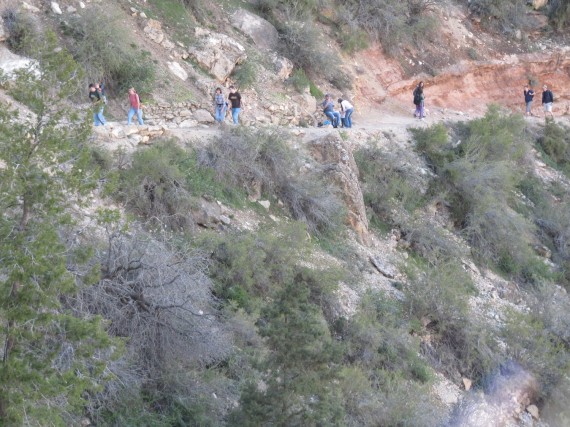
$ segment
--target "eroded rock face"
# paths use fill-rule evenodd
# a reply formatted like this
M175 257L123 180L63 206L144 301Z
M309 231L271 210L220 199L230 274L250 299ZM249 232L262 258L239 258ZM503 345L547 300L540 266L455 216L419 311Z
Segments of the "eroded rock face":
M314 140L309 143L309 148L312 156L319 163L326 166L326 173L333 182L340 188L343 200L346 204L348 211L347 222L357 233L363 243L368 243L368 221L366 215L361 187L358 178L359 172L355 161L350 146L337 135L332 134L321 138Z
M247 35L252 39L256 46L267 49L275 49L278 42L278 34L276 29L271 23L260 17L245 10L240 8L231 17L231 21L232 25Z
M0 69L9 79L13 72L17 70L26 68L30 66L33 62L31 59L20 56L13 53L8 50L4 45L0 45Z
M202 28L196 28L196 36L199 40L196 46L190 48L188 52L199 64L210 72L218 81L222 82L227 79L237 64L243 62L247 57L245 52L245 48L230 37L224 34L214 33Z
M533 108L540 109L542 83L546 83L555 94L554 115L560 115L565 113L570 98L566 89L570 86L570 48L565 48L549 54L535 53L520 55L507 55L501 59L482 62L462 62L443 71L433 78L425 80L426 105L462 111L463 110L484 111L489 103L497 103L520 111L524 108L523 87L532 75L536 82L534 104ZM411 105L412 101L412 93L419 79L396 81L389 86L389 97Z
M0 20L0 42L1 42L5 41L8 37L8 34L4 27L3 20Z

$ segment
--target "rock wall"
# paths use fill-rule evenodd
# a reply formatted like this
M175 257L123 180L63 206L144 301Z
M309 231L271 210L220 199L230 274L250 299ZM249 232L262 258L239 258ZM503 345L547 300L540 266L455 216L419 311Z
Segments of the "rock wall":
M367 244L369 240L368 231L368 224L362 192L358 177L359 173L358 168L354 159L350 145L344 141L336 134L330 134L326 136L309 142L309 149L313 158L320 164L325 166L326 173L329 177L339 188L343 199L348 209L347 222L357 233L362 243Z
M481 62L464 62L453 66L433 78L424 78L426 101L426 105L465 111L469 110L479 112L486 109L487 104L494 103L522 111L524 105L523 88L530 80L534 81L535 96L533 108L540 109L542 85L547 84L555 94L554 113L559 115L568 113L570 101L570 47L550 54L539 53L524 55L509 55L500 60ZM397 81L388 88L388 95L412 106L412 91L420 79Z

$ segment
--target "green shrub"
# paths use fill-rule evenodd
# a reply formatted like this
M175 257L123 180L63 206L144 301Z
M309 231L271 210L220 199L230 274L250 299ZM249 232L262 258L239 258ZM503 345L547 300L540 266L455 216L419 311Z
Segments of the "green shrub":
M468 298L477 291L469 275L457 261L442 262L437 265L410 265L407 271L411 284L405 291L407 296L405 305L411 316L418 320L428 322L426 327L433 339L430 345L424 349L424 354L441 369L451 374L456 370L468 377L479 381L498 365L500 356L493 337L485 327L472 319L469 314Z
M363 187L364 202L383 222L394 223L400 222L402 216L399 212L405 211L410 213L423 204L424 198L421 189L426 186L421 177L417 176L406 163L406 154L402 152L386 151L375 148L366 148L358 151L354 154L355 160L359 169L360 177Z
M413 130L417 142L416 148L427 157L429 163L439 175L438 188L445 191L443 195L450 206L457 225L461 227L463 234L471 244L480 263L489 263L507 274L534 281L537 275L545 274L544 270L536 260L531 248L534 239L535 225L516 210L520 204L515 190L521 181L526 167L530 145L522 116L505 113L496 106L490 106L484 117L464 124L459 124L453 129L455 138L460 139L457 143L449 145L444 127L438 124L426 130Z
M303 69L311 76L321 76L325 78L341 90L352 86L351 78L341 69L339 68L340 60L336 54L328 47L318 27L313 22L307 21L303 22L295 21L288 21L287 25L277 23L277 28L280 35L280 41L279 50L282 55L290 59L298 69Z
M324 97L324 93L312 82L311 81L309 85L310 93L311 95L318 99L322 99Z
M131 167L121 171L116 197L123 202L135 213L143 218L158 222L174 229L188 229L193 227L191 215L191 210L194 205L194 198L207 194L223 200L232 200L234 190L217 182L212 171L198 165L195 153L186 151L178 146L173 141L167 140L155 144L148 149L136 152L133 157Z
M554 25L557 30L562 31L570 25L570 5L567 1L561 0L550 0L548 8L549 18Z
M306 88L308 88L311 83L310 80L303 69L296 69L288 80L289 83L293 85L298 92L303 93Z
M149 93L152 89L155 77L155 68L147 53L133 50L133 42L123 25L117 22L119 14L113 14L113 10L105 9L95 6L84 11L81 16L73 15L66 21L61 22L62 30L67 36L67 47L77 61L85 68L87 77L90 82L104 81L110 93L125 93L129 87L136 87L139 93Z
M437 28L435 15L431 13L433 2L426 0L366 0L362 1L350 0L338 5L338 18L346 23L349 33L359 35L364 31L374 39L381 42L385 51L393 55L398 53L406 43L418 46L430 39L437 33ZM358 9L358 13L354 16L352 12Z
M440 173L444 167L456 158L456 153L451 147L449 143L447 131L445 125L440 123L425 129L419 128L412 128L411 132L416 142L415 148L426 157L428 164L436 173Z
M7 7L1 11L1 18L7 34L6 44L8 45L9 49L16 53L28 55L32 53L36 38L38 37L34 28L33 24L28 16L9 7Z
M254 132L246 129L235 129L225 135L219 140L204 148L200 153L200 164L214 170L219 181L228 183L236 188L245 188L254 195L259 189L267 195L273 194L283 202L294 219L305 222L311 233L325 234L339 226L342 220L343 204L336 195L336 189L330 184L325 182L322 175L317 172L312 173L310 178L297 176L300 164L287 144L288 136L276 130L258 130Z
M367 33L361 30L354 30L352 31L348 30L348 32L344 32L339 35L339 41L341 46L343 50L349 53L354 53L361 50L368 48L369 44L369 38Z
M255 63L251 61L247 61L242 64L238 65L233 71L231 76L240 88L245 89L252 87L256 81L257 76L257 72Z
M507 33L511 32L515 29L522 29L526 28L531 24L527 14L528 9L526 0L472 0L469 4L469 9L472 14L481 17L483 25Z
M546 121L546 124L544 128L544 134L538 138L538 142L546 154L559 166L563 166L570 163L570 128L563 125L558 124L551 119Z

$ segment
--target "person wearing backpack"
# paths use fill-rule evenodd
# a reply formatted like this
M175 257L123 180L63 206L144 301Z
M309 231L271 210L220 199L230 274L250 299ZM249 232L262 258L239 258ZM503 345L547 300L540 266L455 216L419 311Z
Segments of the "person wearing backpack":
M420 81L416 87L413 92L413 102L416 107L415 111L414 116L420 118L420 120L425 117L424 104L424 99L425 99L423 91L424 85L423 81Z
M532 115L532 105L533 99L535 94L532 88L531 87L530 89L528 85L525 85L524 90L524 96L526 108L526 115Z
M138 115L137 116L139 126L140 125L144 125L142 114L142 102L140 98L135 89L131 87L128 89L130 108L128 114L128 125L131 125L131 121L134 114Z
M106 125L106 121L103 115L104 105L104 101L95 84L91 83L89 86L89 98L91 102L93 113L94 125L97 126L101 125L104 126Z
M544 106L544 110L545 120L548 112L550 114L551 118L553 118L552 107L554 99L554 97L552 91L548 89L548 88L547 84L543 85L542 100L543 108Z

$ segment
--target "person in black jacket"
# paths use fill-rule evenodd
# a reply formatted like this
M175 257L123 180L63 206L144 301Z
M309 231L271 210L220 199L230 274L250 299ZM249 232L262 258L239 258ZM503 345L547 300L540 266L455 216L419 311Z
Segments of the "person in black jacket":
M552 108L553 102L554 100L552 91L550 91L546 85L543 86L542 99L542 103L544 107L544 111L545 117L546 118L547 113L549 113L552 119L553 117Z
M529 86L525 84L524 91L524 96L526 108L526 115L533 115L532 112L532 105L533 99L535 94L532 88L529 88Z

